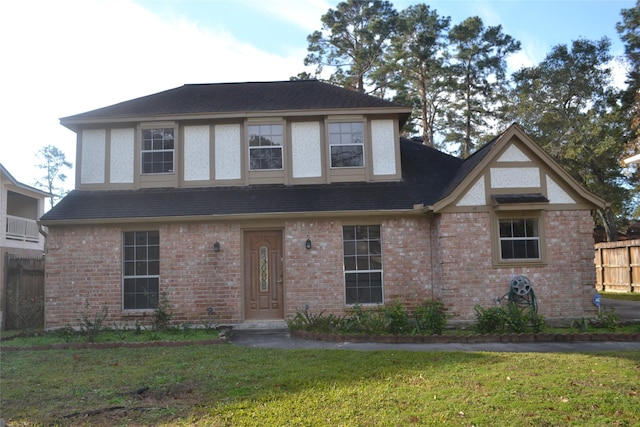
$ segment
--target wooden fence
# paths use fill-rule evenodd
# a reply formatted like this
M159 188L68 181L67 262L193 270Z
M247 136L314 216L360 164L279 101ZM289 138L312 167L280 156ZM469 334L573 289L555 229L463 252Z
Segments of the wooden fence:
M596 290L612 292L640 293L640 239L616 242L605 242L595 244Z
M44 258L36 258L18 257L5 254L5 282L6 287L3 294L4 319L2 323L3 329L38 329L44 327Z

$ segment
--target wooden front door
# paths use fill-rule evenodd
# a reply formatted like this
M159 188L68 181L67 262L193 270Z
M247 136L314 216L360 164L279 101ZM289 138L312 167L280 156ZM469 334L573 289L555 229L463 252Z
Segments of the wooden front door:
M282 320L284 316L283 291L282 230L267 230L263 231L244 231L244 304L245 320Z

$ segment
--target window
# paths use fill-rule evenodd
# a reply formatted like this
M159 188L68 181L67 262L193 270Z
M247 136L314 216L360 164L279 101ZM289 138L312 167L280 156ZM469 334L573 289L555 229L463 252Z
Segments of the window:
M174 173L174 128L164 128L162 129L146 129L142 130L142 174Z
M382 269L381 234L379 225L371 225L367 226L343 226L344 265L346 300L346 304L368 304L372 303L379 304L383 302L382 291Z
M249 148L250 170L275 170L282 169L283 165L282 147L283 145L283 126L280 124L276 125L252 125L248 126L249 140Z
M499 219L499 235L501 260L519 260L523 259L530 260L541 260L540 243L539 222L538 218L511 218L509 219Z
M123 232L123 306L124 310L145 309L153 309L157 307L159 295L159 231L144 231L142 232Z
M342 167L361 167L365 164L363 160L364 144L363 124L360 122L350 122L348 123L330 123L328 127L329 129L329 138L331 162L331 167L339 168Z

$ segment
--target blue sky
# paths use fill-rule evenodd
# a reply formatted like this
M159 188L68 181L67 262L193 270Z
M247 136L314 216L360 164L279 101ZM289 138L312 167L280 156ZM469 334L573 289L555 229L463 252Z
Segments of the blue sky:
M41 173L35 166L35 153L43 146L52 144L63 150L69 160L75 163L75 134L59 125L59 118L190 83L208 83L245 81L286 80L304 70L303 61L307 46L306 35L321 28L320 16L339 1L304 0L9 0L0 3L0 16L4 17L0 32L0 52L3 68L0 84L0 104L5 122L0 162L20 181L31 186ZM606 35L613 43L612 54L621 56L623 47L615 30L622 9L634 7L636 0L492 0L448 0L426 2L442 16L450 16L454 25L471 16L480 16L486 25L502 25L503 31L522 43L522 50L507 61L512 70L537 64L556 44L569 44L577 38L598 39ZM407 0L391 1L398 11L420 2ZM66 186L73 187L73 171Z

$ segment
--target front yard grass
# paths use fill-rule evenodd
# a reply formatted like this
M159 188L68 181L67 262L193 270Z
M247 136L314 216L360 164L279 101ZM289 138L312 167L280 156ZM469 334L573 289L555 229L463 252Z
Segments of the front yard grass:
M600 292L603 298L610 299L624 300L631 301L640 301L640 293L627 293L607 292Z
M176 327L163 331L154 331L150 329L141 331L105 329L101 330L92 337L92 343L138 343L158 341L167 341L174 342L191 341L214 340L220 335L216 329L199 329L187 327ZM65 343L89 343L88 335L64 329L49 331L38 331L26 335L17 330L2 332L2 344L8 346L24 347L53 345Z
M341 350L273 350L238 347L230 344L205 346L28 351L0 351L1 415L11 426L69 425L252 426L299 426L476 425L563 426L640 425L640 351L551 354L378 351L364 352Z

